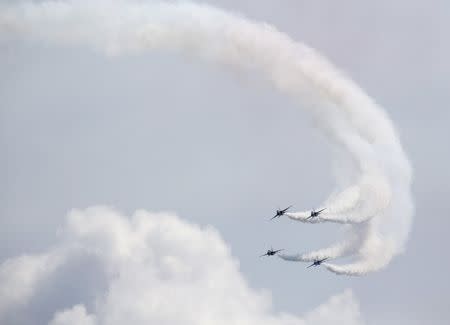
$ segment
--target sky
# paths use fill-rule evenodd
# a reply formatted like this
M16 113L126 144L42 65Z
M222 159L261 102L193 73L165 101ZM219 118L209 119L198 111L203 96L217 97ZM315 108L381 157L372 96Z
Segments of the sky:
M293 38L317 49L343 70L382 106L393 120L414 169L413 193L416 209L411 234L404 254L394 259L385 270L362 277L337 276L322 269L306 270L303 264L258 258L271 246L296 252L322 247L340 233L340 227L335 225L304 225L285 218L269 224L267 220L276 208L291 205L306 210L319 204L333 186L330 147L305 113L289 98L274 90L255 74L239 72L189 57L161 51L118 57L108 57L83 47L14 41L0 42L0 123L1 173L0 196L0 262L24 254L39 254L75 242L90 248L78 230L76 222L66 225L70 210L102 205L113 207L118 211L100 210L99 215L110 215L112 219L129 220L136 210L144 209L153 213L165 211L190 232L192 224L215 227L221 239L214 239L220 250L222 245L229 248L229 253L220 253L225 262L234 259L238 266L231 266L230 278L243 277L250 288L236 287L252 297L262 289L270 294L275 314L303 315L337 294L351 290L366 324L446 324L449 320L448 302L450 264L445 256L449 241L446 230L450 226L445 205L449 191L447 167L450 161L450 148L446 144L450 114L444 107L448 96L450 46L445 34L449 27L450 6L443 1L379 1L375 3L319 1L286 1L281 5L272 1L209 1L214 5L273 25ZM79 281L78 274L86 272L84 282L102 286L105 278L92 270L90 261L81 259L59 274L60 291L53 282L43 294L47 301L25 307L28 313L43 323L49 322L55 301L62 301L65 309L79 302L80 297L94 293L78 292L66 284ZM13 323L27 323L28 319L14 319L18 312L7 320ZM107 265L120 270L125 260ZM201 237L207 243L207 230Z

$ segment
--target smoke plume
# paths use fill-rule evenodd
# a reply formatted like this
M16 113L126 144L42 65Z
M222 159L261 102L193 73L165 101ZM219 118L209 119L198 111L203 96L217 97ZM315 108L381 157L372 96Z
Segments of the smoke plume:
M333 258L351 255L356 259L350 264L340 265L324 263L327 269L338 274L359 275L378 270L386 266L393 257L402 251L408 236L413 210L410 186L412 171L392 123L382 108L357 85L312 48L293 40L270 25L252 21L238 14L234 14L205 5L190 3L147 3L123 1L47 1L40 3L25 3L0 7L0 39L7 40L21 39L77 46L85 46L109 55L125 55L153 50L175 51L234 68L252 71L268 81L278 90L294 98L312 117L319 128L332 144L335 155L336 187L322 206L327 208L319 217L308 219L309 212L287 213L289 218L306 223L332 222L349 225L348 236L344 241L330 247L305 254L280 256L286 260L309 261L324 257Z

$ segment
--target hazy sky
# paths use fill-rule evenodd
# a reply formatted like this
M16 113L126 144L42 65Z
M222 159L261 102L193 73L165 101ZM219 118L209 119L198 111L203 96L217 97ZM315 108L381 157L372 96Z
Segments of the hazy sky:
M302 251L324 246L340 229L334 225L304 225L285 219L267 223L275 208L291 204L300 209L309 209L319 204L332 188L329 148L324 139L310 124L309 117L288 98L275 91L255 76L235 72L194 59L164 52L109 58L84 48L56 46L38 43L0 42L0 146L3 158L0 164L0 261L20 254L40 252L57 241L57 230L63 225L68 210L102 204L112 206L128 215L141 208L151 211L173 211L185 220L203 225L210 224L218 230L240 264L240 270L252 288L270 290L276 310L296 314L309 311L332 295L350 287L360 302L363 317L368 324L447 324L450 320L448 301L450 263L447 257L450 221L448 212L450 149L448 145L450 114L446 107L450 87L450 45L446 31L450 30L450 6L447 1L286 1L234 1L204 1L242 14L253 19L270 23L296 40L303 41L319 50L349 75L383 106L394 121L414 168L414 193L416 208L412 233L405 254L395 259L384 271L359 278L336 276L322 269L306 270L303 263L286 263L276 259L260 260L258 256L271 246Z

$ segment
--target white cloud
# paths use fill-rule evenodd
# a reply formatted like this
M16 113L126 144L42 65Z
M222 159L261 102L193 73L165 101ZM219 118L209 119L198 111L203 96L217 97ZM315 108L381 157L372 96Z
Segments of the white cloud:
M95 325L96 321L95 316L91 315L87 315L86 308L82 305L75 305L73 308L56 313L55 317L50 323L50 325Z
M110 208L95 207L82 211L76 210L69 213L60 244L41 255L18 257L4 262L0 267L0 320L13 320L17 324L31 309L27 307L37 301L49 312L41 322L48 322L52 325L73 324L181 324L324 324L361 324L358 305L349 290L332 298L327 302L302 318L295 315L275 313L272 308L270 293L264 290L255 290L249 287L239 270L238 261L232 257L228 248L216 230L211 227L198 227L170 214L154 214L139 210L129 219ZM88 257L88 261L99 263L103 271L96 275L107 285L95 287L95 298L91 299L86 295L83 301L69 302L65 307L61 305L66 292L53 288L56 295L61 295L62 299L49 299L47 303L41 287L55 287L63 274L67 274L69 268L76 264L80 256ZM75 273L69 281L74 281L79 290L92 292L93 288L83 283L81 274ZM83 265L84 271L90 272L90 263Z
M58 266L61 257L51 253L31 256L26 255L7 260L1 264L0 271L0 316L9 309L26 303L36 289L39 281L50 274Z

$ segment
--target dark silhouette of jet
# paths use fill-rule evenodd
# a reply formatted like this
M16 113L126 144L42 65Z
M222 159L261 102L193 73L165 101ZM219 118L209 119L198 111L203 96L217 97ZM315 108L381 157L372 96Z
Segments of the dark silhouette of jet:
M284 249L274 250L272 248L270 249L264 254L259 257L267 256L271 256L275 255L279 252L283 250Z
M328 257L323 259L317 260L316 260L310 265L306 267L308 268L313 266L317 266L321 265L324 261L328 259Z
M292 205L282 210L277 210L275 216L273 216L270 220L274 219L275 218L279 217L285 214L289 208L290 209L292 206Z
M324 208L318 211L312 210L309 217L308 216L307 220L318 216L327 208Z

